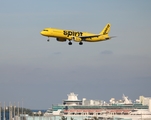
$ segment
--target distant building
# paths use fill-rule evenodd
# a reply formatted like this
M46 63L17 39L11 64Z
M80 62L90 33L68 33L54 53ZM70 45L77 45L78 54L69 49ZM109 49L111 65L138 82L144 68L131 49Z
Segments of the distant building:
M5 120L9 120L9 112L5 112ZM1 120L4 120L4 112L1 112Z
M140 96L139 99L142 104L143 105L147 105L148 106L149 105L149 101L151 98L151 97L148 97Z

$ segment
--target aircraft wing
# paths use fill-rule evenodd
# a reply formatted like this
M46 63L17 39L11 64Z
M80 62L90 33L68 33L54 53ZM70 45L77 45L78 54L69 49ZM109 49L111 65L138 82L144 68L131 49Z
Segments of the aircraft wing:
M113 38L118 36L110 36L110 38Z
M95 34L95 35L83 36L78 36L78 37L83 39L88 38L98 37L102 35L100 34Z

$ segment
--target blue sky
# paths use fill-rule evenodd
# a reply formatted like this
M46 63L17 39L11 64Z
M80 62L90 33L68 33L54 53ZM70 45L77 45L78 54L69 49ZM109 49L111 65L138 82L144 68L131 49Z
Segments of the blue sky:
M150 17L151 9L151 1L134 0L132 1L122 1L118 0L114 1L110 1L96 0L95 2L91 0L83 1L78 0L74 1L67 0L61 1L46 0L44 1L39 0L33 1L25 0L27 1L12 0L14 1L0 1L0 101L2 102L11 103L24 101L24 107L32 109L47 109L53 104L62 103L62 100L67 98L66 94L73 92L79 95L79 99L85 98L90 99L99 99L109 101L110 98L114 97L117 99L121 99L123 93L133 100L137 99L140 95L151 96L150 92L151 90L151 40L151 15ZM117 37L108 41L95 43L89 43L85 42L82 47L74 41L72 46L68 46L68 42L57 42L53 37L48 44L47 38L40 35L40 31L47 27L51 27L91 32L96 34L100 32L107 23L111 23L111 30L109 35Z

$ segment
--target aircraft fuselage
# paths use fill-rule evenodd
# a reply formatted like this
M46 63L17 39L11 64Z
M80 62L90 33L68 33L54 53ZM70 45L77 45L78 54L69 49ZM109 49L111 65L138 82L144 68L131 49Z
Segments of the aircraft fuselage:
M74 41L82 43L82 41L93 42L103 41L106 40L110 39L110 38L108 34L110 30L110 24L107 24L100 34L95 34L87 32L76 31L72 30L67 30L52 28L45 28L42 32L41 30L41 35L45 36L49 38L49 37L53 37L57 39L57 41L64 41L69 40L71 43L71 40L75 40Z

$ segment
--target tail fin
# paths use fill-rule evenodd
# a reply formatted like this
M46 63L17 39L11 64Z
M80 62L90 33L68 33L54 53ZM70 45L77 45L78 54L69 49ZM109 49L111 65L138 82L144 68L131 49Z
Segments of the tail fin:
M111 24L110 26L109 22L100 33L101 35L105 35L109 33L110 29Z

